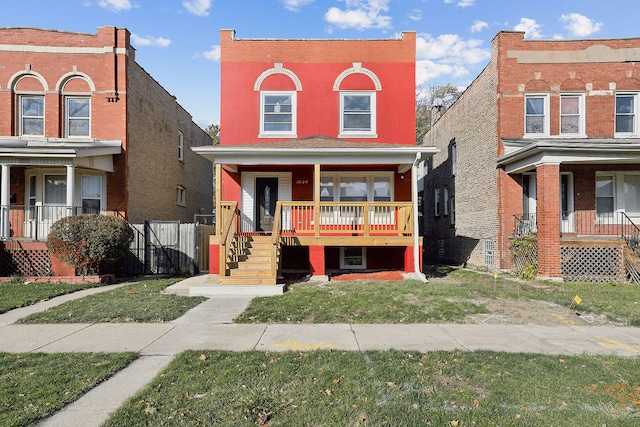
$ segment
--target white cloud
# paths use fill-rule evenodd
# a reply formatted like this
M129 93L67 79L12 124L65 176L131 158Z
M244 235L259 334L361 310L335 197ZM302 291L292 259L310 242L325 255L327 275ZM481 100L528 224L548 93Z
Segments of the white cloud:
M561 21L566 23L565 28L570 31L573 36L580 37L585 37L598 32L601 28L603 24L601 23L596 23L595 21L577 13L570 14L561 16Z
M203 52L202 55L205 59L212 61L219 61L221 52L220 45L213 45L211 49L211 50Z
M444 0L444 3L447 4L451 4L456 2L457 1L457 6L460 7L467 7L472 6L475 4L475 0L448 0Z
M476 19L470 29L472 33L480 32L484 29L489 27L488 23L483 21L477 20Z
M422 19L422 10L418 9L415 9L411 11L411 12L408 16L410 20L417 21L421 21Z
M422 34L417 37L417 84L445 75L451 78L461 78L467 76L470 72L468 68L489 60L491 56L491 49L482 48L483 41L475 39L464 40L457 34L444 34L435 38L427 34Z
M311 3L315 0L280 0L280 2L284 5L285 9L286 9L290 11L295 12L299 11L301 7Z
M209 10L212 5L212 0L183 0L182 4L187 10L190 13L197 16L209 16Z
M538 38L542 38L542 34L540 30L540 26L535 20L528 18L521 18L520 23L514 27L514 31L521 31L525 32L525 38L531 38L535 39Z
M153 37L151 36L143 37L134 33L131 34L132 44L138 47L145 46L166 47L171 44L171 40L161 37Z
M101 0L97 3L99 7L112 11L117 12L131 9L131 4L129 0Z
M342 29L353 28L360 30L372 28L380 28L382 29L391 27L391 16L383 15L389 9L388 4L391 0L343 0L347 9L344 10L336 7L331 7L325 14L325 20L330 23Z

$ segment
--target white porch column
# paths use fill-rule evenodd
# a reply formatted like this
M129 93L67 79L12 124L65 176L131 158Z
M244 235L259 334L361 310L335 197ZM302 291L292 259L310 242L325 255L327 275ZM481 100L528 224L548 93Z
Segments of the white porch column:
M10 220L9 216L10 208L10 166L6 164L1 164L0 201L0 238L6 239L10 237Z
M420 253L419 238L420 240L419 231L418 200L418 167L422 159L420 153L416 153L416 158L411 167L411 186L413 210L413 227L414 245L413 249L414 267L415 273L422 281L427 282L426 276L422 272L422 266L420 260Z
M74 214L73 210L75 205L74 200L75 178L75 167L72 165L66 165L67 172L66 181L66 197L67 215L70 216Z

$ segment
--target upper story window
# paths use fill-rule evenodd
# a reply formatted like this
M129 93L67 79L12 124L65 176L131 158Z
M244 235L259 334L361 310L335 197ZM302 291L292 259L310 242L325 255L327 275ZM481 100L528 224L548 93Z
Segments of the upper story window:
M620 137L626 137L635 136L638 134L637 130L638 126L637 117L637 109L638 95L634 93L627 94L616 94L615 115L615 136Z
M296 132L296 92L261 92L261 117L260 130L261 136L271 137L286 136L294 136Z
M560 94L560 134L566 136L577 136L585 134L584 96L580 94Z
M549 134L548 96L544 94L542 95L525 95L525 136L544 136Z
M90 97L69 97L71 96L65 98L66 123L66 133L67 137L90 137L90 114L91 110Z
M355 92L340 92L340 136L376 137L376 99L375 92L370 92L359 91Z
M178 132L178 160L183 161L184 161L184 136L182 132Z
M19 97L19 131L20 135L40 136L44 136L44 96L25 96L27 95Z

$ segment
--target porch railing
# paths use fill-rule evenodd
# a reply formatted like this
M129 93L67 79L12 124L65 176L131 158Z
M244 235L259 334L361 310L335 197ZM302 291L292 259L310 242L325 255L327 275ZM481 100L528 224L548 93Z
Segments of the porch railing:
M340 202L320 202L318 211L314 202L294 202L281 202L282 209L281 228L283 234L322 235L348 234L364 236L377 235L398 235L413 236L413 208L411 202L356 202L352 203Z
M118 211L114 211L100 210L76 206L56 205L5 205L0 207L0 237L7 239L22 239L45 240L49 234L51 225L60 219L69 216L81 214L95 214L117 216L123 217L122 213ZM4 229L8 226L8 230Z
M592 210L590 211L567 211L561 213L560 222L560 233L564 235L570 234L580 236L599 236L620 237L626 240L628 243L633 242L637 243L640 239L640 229L632 219L623 212L598 213ZM522 215L514 215L514 227L513 234L517 237L521 237L527 234L536 234L538 225L536 214L526 214Z

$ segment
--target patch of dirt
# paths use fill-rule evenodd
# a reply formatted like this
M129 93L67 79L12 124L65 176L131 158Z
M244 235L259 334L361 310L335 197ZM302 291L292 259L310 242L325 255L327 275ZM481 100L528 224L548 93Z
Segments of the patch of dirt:
M367 280L402 280L404 279L403 275L401 271L382 271L378 272L374 272L352 273L343 274L339 275L331 276L330 281L344 281Z
M469 315L464 319L464 323L471 324L529 324L547 326L598 326L615 324L602 315L595 315L588 313L583 313L573 307L570 311L565 307L548 302L522 299L500 298L493 299L487 298L474 299L474 303L484 305L490 313Z

